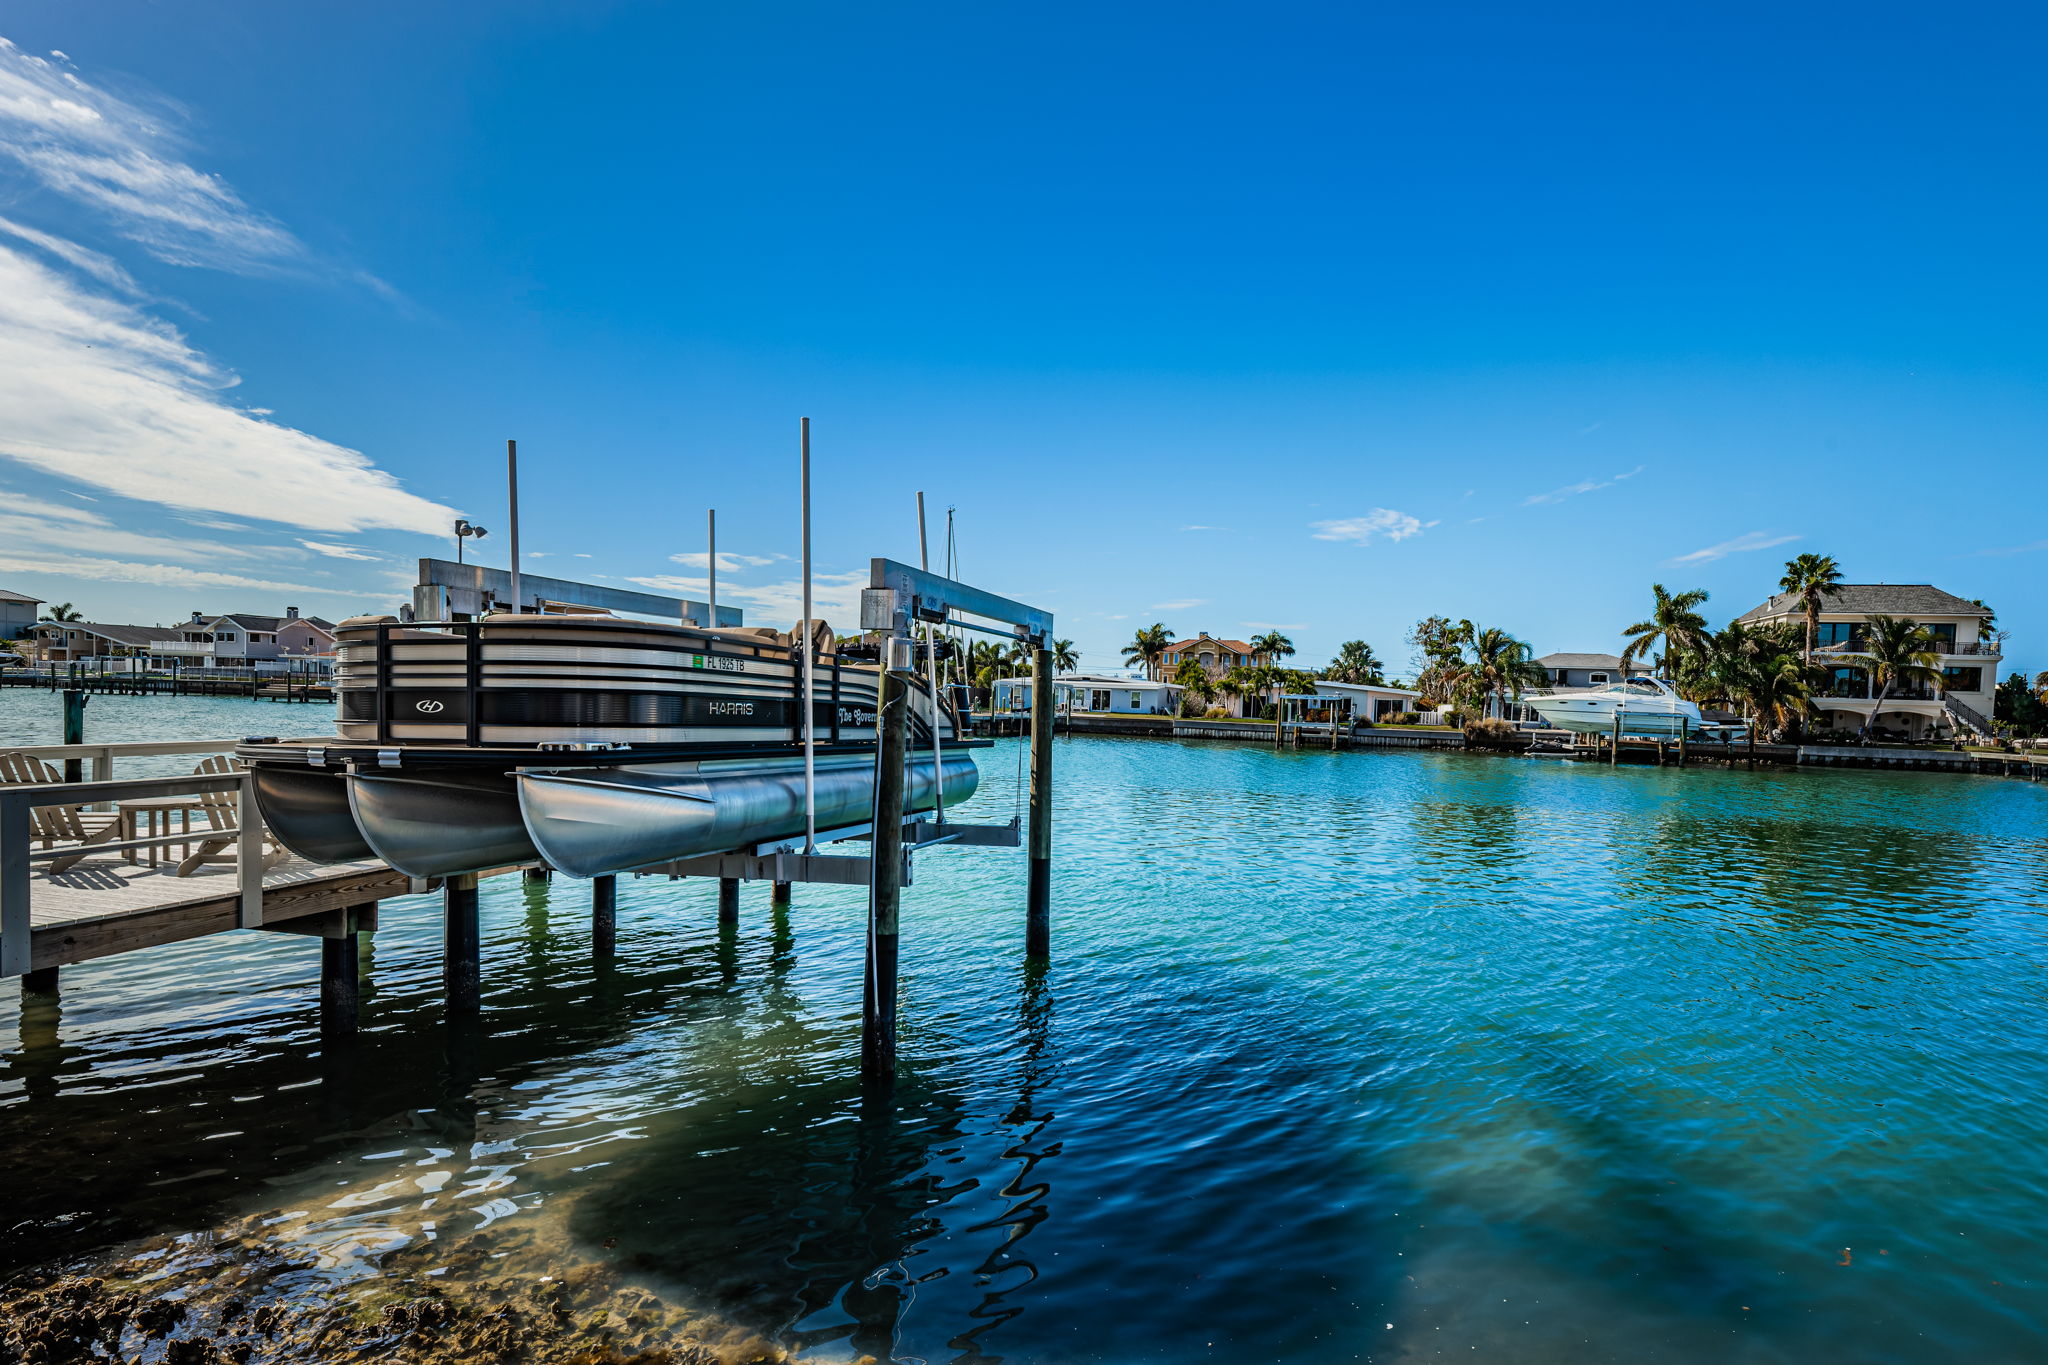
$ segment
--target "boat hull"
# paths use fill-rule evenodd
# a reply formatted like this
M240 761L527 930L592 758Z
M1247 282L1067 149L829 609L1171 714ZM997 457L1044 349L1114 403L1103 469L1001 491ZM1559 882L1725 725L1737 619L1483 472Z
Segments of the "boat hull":
M547 773L522 773L517 780L519 806L535 847L550 866L578 877L605 875L749 846L805 832L804 773L800 763L732 770L684 765L660 765ZM871 758L820 762L815 779L817 829L824 830L867 823L872 817L875 769ZM906 811L931 810L938 804L933 761L922 755L906 766ZM944 804L953 805L973 794L979 770L966 754L949 754L944 763Z
M254 790L260 813L271 834L293 854L318 864L370 860L377 856L363 836L351 808L346 776L323 768L300 767L252 766Z
M348 777L349 804L362 837L377 856L397 870L415 877L444 876L536 862L540 857L523 824L511 774L500 772L470 773L445 772L413 775L357 774Z
M1525 697L1520 703L1534 710L1552 727L1578 733L1607 735L1613 733L1617 714L1621 716L1622 732L1629 735L1675 736L1696 731L1703 724L1696 709L1686 710L1668 706L1642 705L1618 706L1592 699L1568 697Z

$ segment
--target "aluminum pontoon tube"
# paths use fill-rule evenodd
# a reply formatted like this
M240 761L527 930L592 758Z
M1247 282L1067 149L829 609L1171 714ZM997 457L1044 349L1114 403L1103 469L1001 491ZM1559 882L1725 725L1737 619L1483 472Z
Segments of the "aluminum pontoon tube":
M550 865L577 878L607 875L806 832L805 772L793 763L787 767L722 770L673 765L520 774L517 779L520 806L534 846ZM817 759L813 784L819 828L866 824L872 815L874 767L872 758ZM956 804L974 793L979 775L971 757L963 753L945 761L945 803ZM908 764L906 810L928 810L934 806L934 764L927 758Z
M357 773L348 778L350 804L358 829L376 856L409 876L443 876L534 862L539 858L521 817L510 774L440 772L427 777Z
M258 806L267 829L291 852L316 864L369 860L376 856L357 826L343 774L323 769L286 767L257 764L250 766Z

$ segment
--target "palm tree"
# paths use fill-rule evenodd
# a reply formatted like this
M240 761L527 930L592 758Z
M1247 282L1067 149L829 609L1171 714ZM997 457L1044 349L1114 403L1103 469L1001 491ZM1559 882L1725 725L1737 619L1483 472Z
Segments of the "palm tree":
M41 619L45 622L56 623L76 622L83 620L82 613L74 609L72 603L66 602L51 606Z
M1375 655L1370 645L1362 640L1353 640L1341 645L1337 656L1324 672L1327 680L1356 684L1379 684L1383 682L1383 664Z
M2036 695L2044 701L2048 701L2048 670L2043 670L2034 677L2032 686Z
M1157 681L1166 649L1172 642L1172 636L1162 622L1136 631L1132 643L1123 647L1122 654L1126 665L1142 665L1147 681Z
M1896 687L1926 684L1939 688L1945 679L1939 664L1939 645L1930 631L1910 618L1874 615L1867 620L1863 652L1848 657L1863 668L1879 691L1858 735L1865 741L1884 702Z
M1708 634L1705 620L1696 610L1710 595L1704 590L1690 590L1676 594L1669 593L1662 584L1653 584L1654 605L1652 614L1644 620L1625 628L1624 635L1629 640L1622 656L1622 671L1625 678L1633 661L1644 656L1661 641L1665 647L1662 661L1665 677L1671 676L1684 654L1706 649Z
M1276 665L1281 658L1292 656L1296 651L1291 639L1277 628L1252 638L1249 643L1256 659L1267 666Z
M1050 643L1051 659L1054 670L1059 672L1070 671L1076 667L1081 653L1075 649L1071 640L1055 640Z
M1841 591L1841 569L1832 557L1806 553L1797 556L1787 563L1779 585L1782 592L1798 597L1804 608L1806 627L1805 653L1810 660L1816 651L1819 620L1824 598L1838 595Z
M1188 701L1192 699L1205 705L1215 692L1215 685L1202 665L1192 658L1185 658L1180 661L1170 681L1183 689L1180 700L1180 711L1185 715Z
M1477 703L1480 710L1505 712L1506 705L1521 695L1522 687L1547 682L1547 675L1533 663L1533 647L1498 628L1473 629L1468 647L1470 653L1453 672L1453 688L1460 700Z

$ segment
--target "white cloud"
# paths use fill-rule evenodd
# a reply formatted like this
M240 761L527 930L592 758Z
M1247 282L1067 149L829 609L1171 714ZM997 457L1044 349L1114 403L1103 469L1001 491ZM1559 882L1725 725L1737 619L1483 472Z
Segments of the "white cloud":
M749 585L720 581L719 606L738 606L745 610L751 624L786 626L802 620L802 583L800 578L759 585ZM860 592L870 585L870 572L866 569L838 574L813 574L813 616L846 631L853 630L858 622ZM627 577L631 582L655 591L700 600L708 595L707 579L671 576Z
M591 554L587 553L576 553L571 557L575 557L589 559L595 557Z
M245 270L302 262L308 254L298 240L274 220L252 209L219 177L203 173L179 158L171 111L152 111L87 84L66 62L34 57L0 37L0 156L11 157L41 186L98 210L122 233L167 262Z
M33 245L71 266L126 294L139 297L144 292L123 267L109 257L80 245L0 217L0 231Z
M763 567L788 557L781 555L761 556L741 555L719 551L717 568L722 572L735 572L744 567ZM669 561L702 570L708 566L709 552L684 552L670 555Z
M1639 465L1629 471L1617 474L1605 480L1590 479L1527 497L1523 501L1522 506L1554 504L1575 496L1613 486L1616 483L1629 479L1642 472L1645 466Z
M233 407L217 391L235 381L165 323L47 267L25 254L0 245L0 455L119 495L171 507L285 523L314 530L351 532L380 527L439 534L455 511L406 491L361 454Z
M195 539L170 538L125 531L105 517L86 508L43 500L0 488L0 544L15 549L29 547L73 553L189 559L244 559L252 557L251 548Z
M1421 534L1425 527L1417 517L1392 509L1374 507L1365 516L1312 522L1313 537L1320 540L1345 541L1368 544L1376 537L1395 542Z
M315 593L363 597L359 590L291 583L173 565L130 562L62 554L32 555L0 553L0 572L55 575L73 578L177 587L244 588L269 592Z
M2048 550L2048 539L2025 544L2005 547L1989 548L1974 552L1980 556L2004 557Z
M1757 531L1667 560L1666 564L1674 566L1710 563L1732 554L1773 548L1801 539L1797 534L1773 534Z
M379 562L382 557L365 551L359 547L300 539L299 544L316 553L327 557L346 560Z
M1165 611L1180 611L1189 610L1206 604L1209 599L1176 599L1150 605L1146 610Z
M1230 528L1219 526L1196 524L1191 524L1180 527L1181 532L1227 532Z

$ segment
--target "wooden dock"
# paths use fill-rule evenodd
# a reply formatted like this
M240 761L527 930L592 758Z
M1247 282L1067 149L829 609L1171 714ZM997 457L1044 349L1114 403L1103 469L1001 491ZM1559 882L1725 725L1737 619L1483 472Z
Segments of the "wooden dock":
M379 862L324 866L292 858L261 874L262 889L253 924L245 924L240 879L236 868L202 868L184 879L172 875L174 863L146 864L124 862L118 854L92 858L56 875L35 877L30 884L28 973L39 973L96 959L242 928L312 930L305 920L428 889Z

